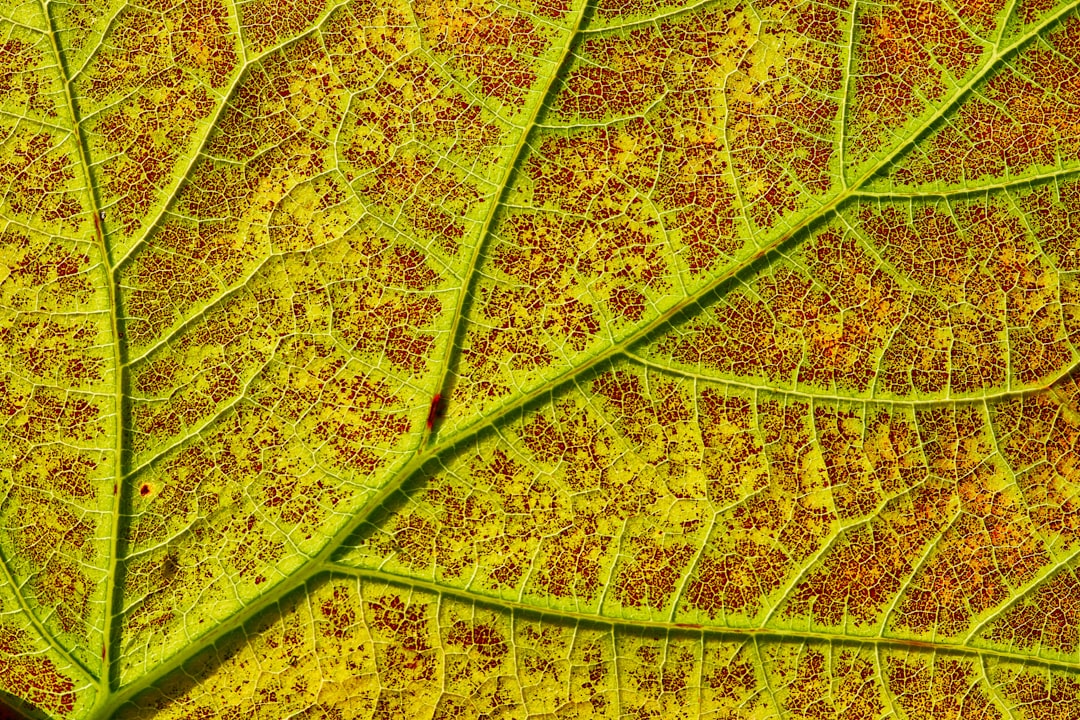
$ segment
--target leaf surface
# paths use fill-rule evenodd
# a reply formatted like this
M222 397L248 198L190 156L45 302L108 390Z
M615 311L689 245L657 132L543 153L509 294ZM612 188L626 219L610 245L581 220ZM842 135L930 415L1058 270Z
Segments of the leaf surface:
M34 717L363 717L1070 718L1080 715L1080 504L1080 382L1080 20L1075 3L1034 0L852 2L583 0L405 2L8 0L0 10L0 700Z

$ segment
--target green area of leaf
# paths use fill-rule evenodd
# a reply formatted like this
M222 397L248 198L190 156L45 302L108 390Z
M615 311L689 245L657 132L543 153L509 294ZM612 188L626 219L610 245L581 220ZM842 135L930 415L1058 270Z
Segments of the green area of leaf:
M1075 3L1049 0L897 0L893 2L593 0L416 1L8 1L0 9L0 710L54 718L365 717L1071 718L1080 716L1080 465L1080 123L1080 22Z

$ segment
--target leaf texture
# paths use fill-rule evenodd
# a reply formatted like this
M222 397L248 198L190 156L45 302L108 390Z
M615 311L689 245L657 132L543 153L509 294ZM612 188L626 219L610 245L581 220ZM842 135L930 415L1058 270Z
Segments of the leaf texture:
M0 0L0 701L34 717L67 718L959 718L1064 720L1080 716L1080 275L1080 16L1075 2L1048 0L513 0L139 0Z

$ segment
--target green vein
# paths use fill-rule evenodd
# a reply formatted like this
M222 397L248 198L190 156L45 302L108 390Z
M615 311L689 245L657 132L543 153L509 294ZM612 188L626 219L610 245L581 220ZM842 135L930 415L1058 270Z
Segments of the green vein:
M616 24L604 24L594 28L586 28L580 33L585 36L631 30L654 25L689 14L713 4L720 4L715 0L700 0L692 4L650 17L642 18Z
M59 655L72 666L76 668L84 675L85 679L97 688L100 697L103 688L103 684L98 676L80 660L69 652L42 623L30 607L26 599L11 573L8 564L8 560L0 550L0 580L7 584L16 600L22 613L42 639L47 643L51 650Z
M941 641L925 641L883 636L848 635L838 632L789 630L690 625L664 621L628 620L560 609L540 608L517 602L497 599L464 590L447 588L433 582L409 579L374 570L364 570L331 563L328 572L384 583L402 588L419 589L442 596L529 616L611 627L635 632L645 628L676 634L697 635L712 637L784 641L795 640L861 645L924 652L941 652L999 658L1020 663L1038 663L1045 666L1080 672L1080 661L1053 659Z
M537 129L537 122L543 114L550 95L557 87L561 77L572 58L572 49L587 22L593 0L584 0L568 32L558 58L553 63L553 69L538 93L532 112L527 119L514 148L506 160L503 175L497 185L480 228L479 234L464 272L462 288L452 315L452 322L448 335L449 341L436 377L435 392L441 392L445 387L456 356L455 349L458 345L458 336L463 330L462 322L480 261L492 233L499 209L503 206L514 180L517 176L520 162L524 156L533 132ZM430 436L425 436L423 443L430 441Z
M861 190L853 194L857 197L880 200L895 200L900 201L924 198L932 199L988 194L992 192L1005 191L1021 188L1055 180L1060 180L1080 172L1080 167L1061 168L1043 173L1018 177L1005 182L941 189L932 189L913 191L875 191Z
M115 424L113 454L113 499L111 511L110 543L105 590L105 622L103 630L102 666L107 685L111 678L110 670L115 656L111 640L118 619L115 611L118 590L117 573L121 516L121 495L119 487L125 449L123 432L124 388L123 352L119 341L120 331L118 292L113 272L114 266L100 222L100 203L92 178L88 150L80 123L78 108L72 90L72 81L68 76L64 57L50 11L51 0L40 0L48 30L47 34L56 59L79 158L79 163L86 186L94 232L94 241L106 271L112 354L115 389L113 418ZM96 701L100 703L107 694L99 693Z
M680 368L675 368L653 362L627 349L621 353L626 359L654 371L676 377L701 381L753 391L761 391L777 395L803 399L896 407L931 407L945 404L960 405L1027 397L1046 391L1080 367L1080 357L1038 384L1020 388L968 396L919 399L879 398L872 396L832 394L825 392L801 391L713 375L698 373Z

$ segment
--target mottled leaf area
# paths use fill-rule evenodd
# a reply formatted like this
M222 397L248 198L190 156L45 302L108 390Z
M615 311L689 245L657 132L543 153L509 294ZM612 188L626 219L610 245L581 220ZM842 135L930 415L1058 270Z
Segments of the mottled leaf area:
M0 702L34 718L369 719L562 718L1076 720L1080 704L1080 0L193 0L0 0Z

